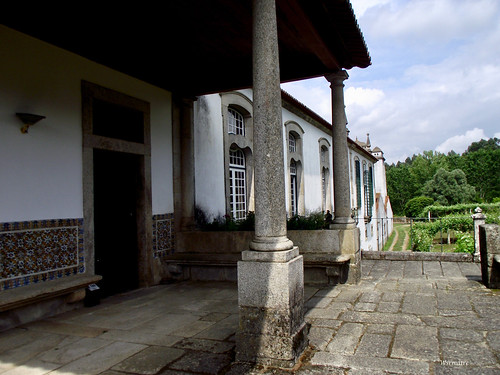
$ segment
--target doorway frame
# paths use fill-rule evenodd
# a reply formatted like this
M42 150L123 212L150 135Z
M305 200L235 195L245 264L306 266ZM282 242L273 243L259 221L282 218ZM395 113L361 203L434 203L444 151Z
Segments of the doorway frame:
M99 149L140 155L139 172L141 181L137 200L137 220L138 258L137 262L139 287L151 286L154 282L153 269L153 245L152 230L153 226L152 209L151 174L150 103L113 90L85 81L81 81L82 99L83 181L83 211L84 249L86 264L86 273L95 274L94 212L94 170L93 149ZM139 143L101 136L93 135L93 99L101 100L143 112L144 143Z

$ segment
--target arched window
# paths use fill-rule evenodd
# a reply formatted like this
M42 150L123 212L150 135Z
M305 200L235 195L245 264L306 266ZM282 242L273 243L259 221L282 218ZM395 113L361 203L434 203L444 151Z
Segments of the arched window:
M321 163L327 163L328 161L328 148L325 146L321 146L321 152L320 159Z
M298 206L297 201L298 197L297 192L297 168L296 163L293 159L290 163L290 181L291 203L291 215L294 216L298 214Z
M245 135L244 117L241 113L232 108L228 108L228 133L232 134L241 135Z
M291 133L289 133L289 152L292 153L296 152L296 140L295 136Z
M247 213L247 208L246 180L245 157L241 149L230 149L229 154L230 163L229 164L229 173L230 195L230 204L231 214L234 220L240 220L245 218Z

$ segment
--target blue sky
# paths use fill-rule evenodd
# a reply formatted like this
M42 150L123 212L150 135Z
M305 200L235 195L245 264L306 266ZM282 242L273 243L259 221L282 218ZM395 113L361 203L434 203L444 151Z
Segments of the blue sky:
M433 150L446 153L452 150L461 154L471 142L492 137L500 137L500 0L350 0L372 59L372 65L365 69L354 68L348 71L350 77L345 83L345 92L346 111L351 138L365 139L369 132L372 146L379 146L384 152L387 162L392 163L425 150ZM285 90L326 119L331 121L331 102L328 82L323 77L281 85Z

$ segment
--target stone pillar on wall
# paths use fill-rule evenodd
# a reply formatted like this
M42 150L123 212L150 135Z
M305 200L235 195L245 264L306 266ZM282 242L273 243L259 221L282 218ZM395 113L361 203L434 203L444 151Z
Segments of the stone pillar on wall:
M236 344L236 359L240 361L276 365L284 367L293 367L307 343L307 326L304 320L304 309L303 258L299 255L299 251L287 237L286 226L283 137L282 126L276 10L275 0L253 0L253 21L254 135L255 185L255 236L250 245L250 250L242 252L242 261L238 262L238 288L240 321Z
M173 103L173 147L174 169L173 173L174 195L174 224L176 232L194 229L194 223L195 190L194 163L194 100L186 98L174 98Z
M475 214L471 215L474 223L474 242L475 246L474 259L480 261L480 251L479 230L479 226L485 224L486 216L486 215L482 213L482 209L478 206L475 210Z
M334 197L334 218L330 228L338 230L341 241L341 253L350 256L348 283L356 283L360 280L361 274L361 260L359 231L354 220L351 216L349 173L349 161L347 139L347 121L344 102L343 81L349 77L345 70L341 70L324 77L330 82L332 101L332 138L333 175Z

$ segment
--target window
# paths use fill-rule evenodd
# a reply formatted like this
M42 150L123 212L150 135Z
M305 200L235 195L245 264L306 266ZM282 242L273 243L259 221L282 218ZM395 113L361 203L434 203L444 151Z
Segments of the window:
M364 162L363 167L363 172L364 190L365 212L365 217L369 218L372 216L373 196L373 182L372 167L368 168Z
M244 119L242 114L232 108L228 108L228 133L232 134L241 135L245 135Z
M320 159L321 163L327 163L328 161L328 151L327 147L323 146L321 148L321 154Z
M326 168L323 168L321 177L322 179L322 207L325 208L326 206L327 199L328 181L328 172ZM325 211L327 210L325 209L324 209Z
M230 204L231 214L234 220L240 220L245 218L247 213L246 183L245 158L243 152L239 149L231 149L229 152L230 159L229 170L230 198Z
M297 168L296 164L294 160L292 160L290 164L290 181L291 203L291 215L295 217L298 213L297 197Z
M362 202L361 193L361 173L360 162L359 160L355 160L355 170L356 186L357 198L357 202L356 202L358 210L361 209Z
M295 136L291 133L289 133L289 152L291 153L295 153L296 151L296 140Z

